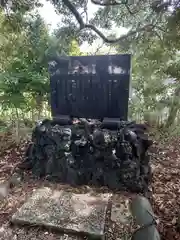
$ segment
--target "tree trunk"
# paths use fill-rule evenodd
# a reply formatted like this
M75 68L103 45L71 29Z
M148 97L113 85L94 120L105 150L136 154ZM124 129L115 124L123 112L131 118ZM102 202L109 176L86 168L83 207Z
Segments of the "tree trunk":
M166 128L169 128L174 122L176 118L179 108L179 104L176 103L177 96L178 98L180 95L180 86L176 86L178 87L176 88L174 94L174 98L171 105L168 118L167 117L166 126L165 124Z
M19 115L18 110L19 109L15 108L16 113L15 128L15 138L17 143L19 143L20 139L19 132L20 128L19 123Z
M36 96L36 102L38 113L38 121L41 117L42 109L43 97L40 93Z

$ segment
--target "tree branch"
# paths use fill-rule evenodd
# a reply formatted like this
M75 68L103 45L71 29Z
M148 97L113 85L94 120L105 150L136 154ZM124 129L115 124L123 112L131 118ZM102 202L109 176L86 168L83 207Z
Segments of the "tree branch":
M135 12L131 11L130 7L126 4L125 5L125 6L127 10L130 14L130 15L134 15L135 14L139 12L137 11L133 11Z
M114 39L110 39L108 38L99 30L93 25L89 24L85 24L84 27L85 28L93 30L98 36L102 38L104 42L109 43L116 43L121 41L127 38L127 37L135 35L137 33L145 31L146 29L151 30L149 29L154 27L153 26L152 24L148 24L140 28L138 28L135 30L131 30L126 34L123 35L118 38Z
M107 0L103 2L102 2L98 0L91 0L92 3L97 5L104 6L114 6L123 4L124 3L119 3L114 0Z
M105 44L103 43L99 46L98 46L96 50L93 54L94 55L96 55L103 46Z
M112 44L112 43L116 43L121 41L127 38L127 37L135 35L137 33L142 32L148 30L148 31L153 28L156 27L152 24L147 24L142 27L140 27L135 30L130 30L127 34L123 35L118 38L114 39L110 39L105 36L102 32L93 25L91 24L85 24L82 17L73 4L73 3L70 2L70 0L62 0L62 1L64 4L70 11L75 17L78 22L80 26L80 30L86 29L90 29L94 31L98 36L102 38L104 42Z

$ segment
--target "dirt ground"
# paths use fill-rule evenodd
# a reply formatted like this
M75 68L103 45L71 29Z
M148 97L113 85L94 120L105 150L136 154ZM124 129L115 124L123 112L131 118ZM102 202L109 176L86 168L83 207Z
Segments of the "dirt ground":
M153 177L152 187L153 195L153 208L159 220L158 228L160 232L162 239L171 240L180 239L180 234L178 231L177 223L178 215L180 215L180 138L173 138L168 141L160 144L155 143L151 150L152 157ZM55 184L51 184L42 180L37 180L33 179L30 173L26 173L25 176L24 182L10 189L8 196L5 200L0 199L0 239L9 240L42 240L71 239L71 237L68 238L67 235L60 236L58 233L52 232L44 229L31 226L32 227L24 227L20 228L15 226L10 226L9 221L11 217L18 207L20 207L36 188L43 186L49 186L61 189L66 187L65 185ZM13 145L0 155L0 180L8 179L9 175L11 174L12 170L23 158L27 143L23 143L18 146ZM108 229L108 239L111 235L112 229ZM84 190L79 188L76 192ZM118 237L118 231L115 235ZM76 238L81 240L82 238Z

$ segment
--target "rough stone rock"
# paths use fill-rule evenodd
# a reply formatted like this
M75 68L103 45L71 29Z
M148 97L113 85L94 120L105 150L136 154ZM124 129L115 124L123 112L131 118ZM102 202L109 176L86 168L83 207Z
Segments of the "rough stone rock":
M158 232L156 227L154 226L150 226L150 227L137 230L133 235L131 239L132 240L160 240L160 236Z
M138 225L139 224L141 226L151 223L155 218L155 216L153 212L152 207L148 199L144 197L141 196L137 196L131 201L130 208L133 215L136 219Z
M21 224L40 225L45 227L62 231L69 233L83 233L89 235L93 237L97 237L103 239L104 235L105 219L107 206L110 194L100 194L97 196L88 193L86 194L76 194L63 190L59 191L48 188L41 188L35 192L29 200L14 214L12 218L12 223L17 224Z
M148 191L148 186L151 180L151 169L149 163L148 148L152 143L145 132L144 125L128 122L121 121L116 128L116 130L105 129L102 124L80 118L79 122L64 126L55 121L51 121L46 119L34 128L32 136L32 142L26 152L25 160L21 166L22 169L30 169L35 176L39 178L45 177L50 180L67 183L73 185L83 185L106 186L113 190L124 190L139 193L143 193Z
M150 240L160 240L160 236L156 227L157 224L156 223L155 214L154 214L150 203L148 199L144 197L140 196L138 196L132 200L130 206L131 212L135 221L140 227L133 233L132 240L145 240L143 239Z

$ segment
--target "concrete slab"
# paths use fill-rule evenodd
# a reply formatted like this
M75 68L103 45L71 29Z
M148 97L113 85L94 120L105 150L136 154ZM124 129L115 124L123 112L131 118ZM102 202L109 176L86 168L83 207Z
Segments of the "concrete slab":
M63 190L59 191L48 188L43 188L36 191L28 201L13 215L12 219L12 223L17 224L26 224L43 226L54 229L71 233L82 233L103 239L104 235L105 220L108 201L111 194L106 194L92 195L92 193L82 194L76 194Z

